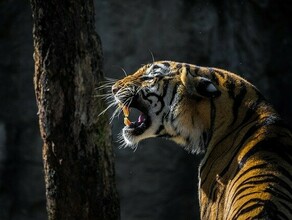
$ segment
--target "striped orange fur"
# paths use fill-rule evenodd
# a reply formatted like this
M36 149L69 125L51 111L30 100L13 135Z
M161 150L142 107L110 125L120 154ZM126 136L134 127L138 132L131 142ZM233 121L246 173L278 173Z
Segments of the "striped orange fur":
M261 94L255 86L239 76L230 72L216 68L201 67L194 65L169 61L160 61L143 66L134 73L116 82L112 87L113 98L118 110L124 106L137 109L142 112L137 121L132 122L125 126L122 132L125 146L136 146L141 140L152 137L163 137L173 140L190 152L204 154L199 170L199 195L201 219L292 219L292 137L290 129L285 125L276 112Z

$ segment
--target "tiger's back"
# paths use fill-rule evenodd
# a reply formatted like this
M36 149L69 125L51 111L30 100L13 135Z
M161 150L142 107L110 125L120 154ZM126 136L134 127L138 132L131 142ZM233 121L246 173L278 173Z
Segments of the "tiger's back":
M194 153L205 153L200 168L199 198L202 219L287 219L292 218L292 137L291 132L284 124L275 111L253 85L237 75L224 70L168 61L162 61L144 66L131 75L116 82L112 89L118 109L123 110L125 114L125 126L123 132L126 145L134 145L144 139L151 137L164 137L172 140L181 145L187 150ZM142 112L137 121L131 122L128 118L129 108L136 108Z
M263 122L268 124L253 123L244 127L233 133L226 141L222 140L220 144L222 146L221 151L219 146L209 153L209 157L205 158L200 169L201 182L200 193L201 215L201 219L289 219L292 215L292 194L291 173L292 169L291 164L292 160L291 147L291 132L284 127L283 128L280 122L269 124L269 122ZM229 145L230 151L222 150L226 143ZM244 135L239 134L244 131Z

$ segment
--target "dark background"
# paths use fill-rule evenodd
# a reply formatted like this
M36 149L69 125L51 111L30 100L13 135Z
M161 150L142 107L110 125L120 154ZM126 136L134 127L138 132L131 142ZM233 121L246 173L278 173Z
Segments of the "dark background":
M104 55L104 74L116 78L123 78L122 68L131 73L144 64L152 61L151 52L156 60L172 60L222 68L236 72L256 85L284 118L291 125L292 100L291 96L292 76L292 8L289 1L279 0L244 0L240 1L222 0L207 1L191 0L148 1L142 0L96 0L96 29L102 40ZM34 69L33 59L32 22L29 0L0 0L0 175L0 219L7 220L46 219L45 204L45 195L41 151L42 145L39 134L35 99L32 80ZM197 173L200 157L189 154L177 146L164 140L148 140L141 143L135 153L130 149L119 149L116 139L122 125L122 119L116 119L113 124L113 140L115 152L116 176L121 203L122 220L186 220L198 218L197 191Z

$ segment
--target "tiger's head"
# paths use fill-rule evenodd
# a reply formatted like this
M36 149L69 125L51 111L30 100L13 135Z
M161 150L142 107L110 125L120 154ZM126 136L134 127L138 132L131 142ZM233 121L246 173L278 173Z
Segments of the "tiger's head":
M213 68L201 67L189 64L169 61L159 61L143 66L134 73L116 82L112 87L112 93L119 110L123 110L125 127L123 129L122 133L124 141L127 146L136 146L141 140L153 137L164 137L170 139L183 146L189 151L196 153L204 152L216 129L227 129L230 124L235 123L235 118L246 110L239 109L239 105L243 102L248 89L253 86L238 76L223 70ZM129 115L133 108L139 110L140 114L135 121L130 122ZM234 98L237 98L237 103L234 104Z

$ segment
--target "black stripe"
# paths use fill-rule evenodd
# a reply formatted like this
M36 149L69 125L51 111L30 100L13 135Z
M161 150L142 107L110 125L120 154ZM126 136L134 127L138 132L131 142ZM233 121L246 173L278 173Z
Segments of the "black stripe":
M242 192L247 191L248 193L248 189L253 188L257 185L264 184L266 184L266 187L270 187L270 183L274 183L281 186L291 192L292 191L291 189L287 183L286 183L278 177L272 174L268 173L269 174L263 174L255 175L244 180L240 185L239 189L232 195L233 199L231 200L231 204L233 204L235 200L236 201L237 201L245 197L250 194L245 194L238 197ZM276 194L272 191L271 190L271 195L275 195ZM261 190L258 191L253 193L261 193ZM292 201L290 197L290 202ZM287 187L290 188L290 189L287 189ZM240 179L237 180L240 181Z
M163 62L162 64L167 67L171 66L170 65L169 62Z
M233 120L230 126L234 124L237 120L238 116L238 111L247 92L246 86L244 85L243 84L240 88L239 94L234 97L233 109L232 107L233 113Z
M169 111L165 114L165 118L164 116L166 122L169 122L169 116L171 112Z
M250 118L254 115L256 111L259 107L260 105L263 100L261 97L257 97L259 98L249 106L248 110L247 110L244 118L241 123L242 124L250 120Z
M177 90L179 85L177 83L173 89L171 98L169 106L172 106L176 93L177 95Z
M210 104L211 111L210 112L210 128L209 137L211 140L213 135L215 122L216 116L216 107L213 99L211 99ZM206 143L206 145L207 147L209 143Z
M247 198L245 199L245 197L250 196L255 194L259 194L259 192L249 192L251 193L247 193L243 195L236 199L237 201L240 200L244 200L242 201L246 200ZM230 214L231 208L234 208L234 203L233 205L234 200L235 199L233 199L229 208L228 212L225 213L227 213L226 216L232 215ZM254 186L250 186L245 188L247 189L245 190L250 189L254 188ZM254 197L255 199L258 197ZM242 207L244 206L239 206Z
M185 69L186 67L186 69L188 73L190 69L190 65L188 64L184 64Z
M231 135L232 133L237 132L237 134L243 131L242 130L242 129L252 123L255 123L252 121L250 122L245 124L245 121L242 122L242 123L237 126L237 127L233 129L219 140L216 144L215 143L213 149L210 153L211 156L212 152L215 148L215 146L219 145L221 143ZM203 169L204 167L204 165L200 167Z
M148 96L147 95L149 94L146 93L145 95L143 90L141 90L141 92L142 99L147 100L151 105L153 103L152 100L148 100Z
M166 115L166 113L163 113L162 117L161 115L161 123L160 121L161 124L158 129L155 133L155 135L159 135L162 130L164 129L164 124L163 126L164 119Z
M263 205L263 209L257 216L253 216L252 220L253 219L257 220L260 219L269 219L267 220L274 219L285 219L289 220L290 218L283 213L277 207L272 201L266 200L265 200Z
M161 124L155 133L155 135L159 135L159 134L164 128L163 124L162 126Z
M245 175L251 171L252 171L256 169L262 169L267 167L267 165L265 162L264 164L260 164L249 168L242 173L241 175L237 176L236 180L234 179L233 178L233 183L229 188L230 190L226 196L228 199L230 196L234 197L233 198L231 202L231 204L233 203L236 196L236 194L233 196L234 195L229 195L229 194L232 190L234 186L234 184L238 183L238 182L240 179L241 178ZM228 214L230 211L231 205L229 209L227 212ZM250 186L253 187L255 186Z
M253 166L252 166L248 168L238 176L236 181L235 182L237 181L249 172L250 172L256 169L263 169L265 168L270 164L264 163L260 164L257 165ZM234 183L233 185L230 187L233 187Z
M165 106L165 104L162 96L158 95L154 93L148 93L147 95L146 93L146 98L144 98L150 102L150 104L152 104L152 100L151 100L148 98L152 96L156 97L161 104L161 108L156 112L156 115L159 115Z
M187 72L188 73L192 76L194 77L199 76L200 67L196 66L193 66L192 70L189 66L188 66L187 70L186 68Z
M242 197L238 197L241 193L245 192L249 192L248 189L254 188L254 185L244 185L246 186L239 185L233 194L229 196L232 196L231 204L233 204L234 200L238 200L244 197L245 196L249 195L250 193L240 196ZM234 183L238 183L239 180L240 182L240 177L239 179ZM254 170L255 169L250 169L250 171ZM260 193L258 192L252 192L255 193ZM231 192L231 189L230 190Z
M259 105L261 100L263 99L259 98L256 102L253 103L251 107L247 110L244 118L240 124L233 130L219 141L215 146L222 142L225 139L231 134L239 128L249 121L254 114ZM247 139L251 137L254 132L261 127L263 126L259 124L255 124L250 128L249 129L241 140L232 158L235 158L235 156L239 151L240 150L242 145L244 144ZM231 160L228 165L223 171L220 175L221 176L223 176L229 168L232 162L232 160ZM255 122L257 121L259 116L258 116L251 122ZM244 165L239 163L239 165L240 165L238 170ZM239 133L244 128L242 128L237 132ZM245 125L245 126L249 124L249 123Z
M238 164L239 164L239 168L242 168L243 166L249 158L255 154L255 153L265 151L265 152L269 152L273 155L278 155L281 159L286 160L288 164L292 164L291 154L292 155L291 149L292 147L289 147L279 142L278 137L273 137L275 138L271 138L263 140L259 142L250 149L244 156Z
M235 81L232 77L228 76L227 77L227 78L225 82L225 87L227 88L229 96L231 99L234 99L235 94L234 89L235 91Z
M229 169L231 164L235 161L233 160L236 159L236 156L242 148L243 144L255 133L255 131L259 129L259 126L255 125L254 125L250 128L249 129L241 140L239 144L235 147L236 150L231 158L232 158L222 171L219 176L221 176L221 177L225 175ZM239 165L236 171L236 173L240 170L241 166Z
M177 106L177 104L178 106L183 98L182 96L181 96L174 105L172 109L173 109L174 112L175 110L175 109ZM170 119L169 119L172 124L173 122L175 120L174 117L173 111L170 115Z
M225 78L225 76L227 76L220 71L216 71L216 73L220 75L224 80Z
M290 203L292 202L292 198L288 196L287 195L286 193L282 192L277 188L276 188L271 185L270 184L268 188L263 191L266 192L272 195L273 195L278 198L285 201L285 204ZM288 209L291 214L292 214L292 207L291 207Z
M266 182L273 180L276 176L274 174L268 173L264 174L266 173L263 172L267 170L263 169L261 174L255 175L253 175L247 178L242 181L241 180L241 185L250 184L256 185L264 183L268 183ZM264 180L263 177L266 177ZM261 178L263 179L260 179Z
M265 174L263 174L255 175L244 180L241 184L242 185L250 184L255 185L263 184L264 183L268 185L268 183L275 183L275 184L280 186L288 191L292 196L292 189L290 185L284 181L279 177L273 174L269 173ZM292 198L290 198L290 202L292 202ZM258 178L262 178L263 179L258 179ZM253 180L254 179L256 180Z
M241 148L241 147L247 140L249 138L256 132L256 130L264 126L266 122L264 120L261 124L257 124L253 126L249 129L241 140L238 146L237 147L237 151L232 155L235 155L231 158L235 158L235 156L239 151ZM268 150L265 146L259 147L261 146L256 147L256 145L249 151L251 152L244 155L244 156L238 164L237 172L243 167L247 159L251 156L256 152L263 151L271 151L273 150L273 146L270 146L271 150ZM222 176L226 173L233 161L232 159L220 174L220 176ZM292 163L291 159L287 158L287 152L286 150L286 154L282 156L288 159L288 163ZM266 140L259 142L257 145L262 142L266 142L267 141L271 144L270 140ZM292 154L292 153L290 154L291 156ZM275 139L277 139L276 137ZM283 151L282 153L284 153Z
M265 212L269 207L269 212L265 217L269 219L270 219L269 217L276 217L275 214L277 212L277 208L276 207L272 202L263 200L258 198L253 198L255 199L251 199L243 204L241 207L243 207L248 206L245 208L240 209L235 213L235 217L234 214L232 219L238 219L240 216L260 207L268 207L264 209ZM276 218L272 218L271 219L275 219ZM255 204L250 204L253 203Z
M237 178L235 181L233 178L234 185L233 183L230 187L231 190L236 182L237 184L237 181L249 172L254 170L257 169L261 169L266 168L268 164L264 163L262 164L260 164L250 167L243 172L242 171L241 175L237 176Z
M219 81L216 75L216 73L213 68L208 68L208 70L209 70L212 82L216 83L216 85L219 85Z
M233 202L244 198L244 197L248 195L248 194L243 195L237 198L236 197L242 192L247 191L247 189L252 188L253 188L257 185L264 184L266 184L266 189L263 189L264 192L267 192L274 196L285 200L291 204L292 204L292 198L287 196L286 194L284 197L282 192L280 196L279 191L277 193L273 188L272 190L272 186L278 186L285 189L290 193L290 197L292 194L292 190L290 185L277 176L273 174L261 174L259 175L253 176L246 179L241 183L242 189L240 186L240 188L233 196L233 200L232 198L231 204L235 203ZM258 191L254 193L261 193L261 191ZM244 186L244 185L248 185L249 186Z
M261 192L258 191L254 192L250 192L247 190L252 189L256 186L253 185L249 185L251 186L242 187L239 193L239 190L234 196L231 202L230 201L231 206L229 207L233 207L232 206L236 200L237 201L238 201L243 199L248 196L256 194L260 194ZM239 195L240 193L244 193L242 192L248 192L244 194L240 196ZM238 198L236 197L239 196ZM258 197L253 197L256 198Z
M214 219L218 219L218 214L221 212L219 211L220 209L219 210L220 202L218 202L217 205L216 214L216 218ZM221 201L223 196L224 196L224 193L222 193L219 199L217 200L220 201ZM210 219L208 218L207 218L205 219ZM210 212L209 211L209 213L210 213Z
M247 126L255 122L251 121L253 122L249 122L249 123L240 125L227 134L215 144L212 150L209 155L212 155L213 150L215 149L217 145L218 145L231 135L233 132L237 132L237 134L243 131L242 130L242 129ZM206 165L208 164L208 160L210 160L212 159L208 158L205 163L201 165L200 170L202 171L204 170ZM201 181L203 183L207 179L207 175L205 179ZM234 158L235 156L235 154L232 154L234 155L230 158ZM215 156L219 157L222 155L217 155ZM214 160L212 160L212 163L213 165ZM239 135L235 135L236 138ZM211 138L209 136L209 142ZM234 142L237 139L234 139L233 144ZM234 145L229 146L232 148L233 146ZM211 168L213 166L210 166L210 170ZM209 173L208 171L207 173Z
M169 80L164 80L163 84L164 82L163 88L163 92L162 97L166 97L165 96L167 92L168 86L169 88Z
M201 211L202 213L203 218L201 219L209 219L209 217L211 213L209 208L207 204L205 208L205 209ZM216 200L217 198L216 199L217 194L216 196L217 192L217 186L216 188L214 184L214 187L212 189L212 195L211 200L212 202ZM216 220L219 213L219 208L220 202L218 202L217 205L218 209L215 211L217 211L216 215L216 219L215 217ZM223 193L219 196L221 197L217 200L220 201L221 201L221 199L224 195L224 193ZM206 212L209 211L208 214L208 216ZM210 200L210 197L207 198Z
M177 70L178 69L182 68L182 64L180 63L179 62L176 66Z

